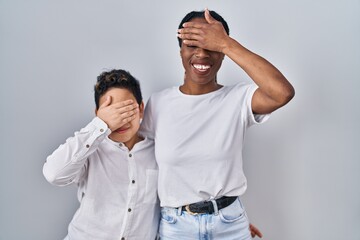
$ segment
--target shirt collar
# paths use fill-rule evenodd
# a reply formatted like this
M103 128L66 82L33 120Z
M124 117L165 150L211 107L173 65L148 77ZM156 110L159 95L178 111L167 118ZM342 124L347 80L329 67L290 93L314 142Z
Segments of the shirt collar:
M147 137L143 137L145 138L139 142L135 144L131 151L134 152L134 151L138 151L144 148L145 148L150 145L153 144L153 140L151 140ZM121 142L116 142L112 140L107 136L106 139L105 137L106 142L123 150L129 151L125 144Z

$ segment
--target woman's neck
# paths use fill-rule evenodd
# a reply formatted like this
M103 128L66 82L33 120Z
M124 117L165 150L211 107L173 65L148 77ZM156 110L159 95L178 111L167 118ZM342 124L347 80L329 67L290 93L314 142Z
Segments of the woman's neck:
M198 84L192 84L187 81L185 81L183 85L181 85L179 89L180 89L181 92L188 95L197 95L206 94L217 90L221 88L223 86L217 83L218 82L213 81L207 84L202 85Z

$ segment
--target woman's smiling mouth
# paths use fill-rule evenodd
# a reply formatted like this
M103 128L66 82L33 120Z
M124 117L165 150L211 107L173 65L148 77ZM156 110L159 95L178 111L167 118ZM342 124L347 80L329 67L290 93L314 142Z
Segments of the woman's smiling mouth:
M210 65L198 64L192 64L193 67L197 70L201 72L205 72L209 70L211 67Z

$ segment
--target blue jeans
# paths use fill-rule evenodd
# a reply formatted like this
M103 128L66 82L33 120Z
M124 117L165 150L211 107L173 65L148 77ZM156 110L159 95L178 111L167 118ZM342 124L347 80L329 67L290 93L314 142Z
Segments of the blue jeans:
M215 212L214 214L205 214L191 215L185 211L181 211L181 208L173 208L163 207L161 210L161 218L159 230L160 240L194 240L198 239L205 240L210 240L214 239L219 240L251 240L251 237L249 227L249 222L244 208L239 198L227 207Z

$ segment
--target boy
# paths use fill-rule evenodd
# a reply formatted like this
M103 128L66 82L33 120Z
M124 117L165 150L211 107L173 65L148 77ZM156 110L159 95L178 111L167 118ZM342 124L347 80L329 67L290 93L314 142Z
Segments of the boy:
M157 176L158 172L154 154L154 143L147 138L142 137L138 133L144 107L139 83L130 73L123 70L113 70L109 72L103 72L98 78L95 88L96 117L85 127L71 137L48 157L43 169L44 176L50 183L60 186L65 186L74 183L78 185L78 198L81 204L68 227L68 236L64 239L73 240L83 240L100 239L105 240L124 239L155 239L157 234L159 218L159 204L157 196Z

